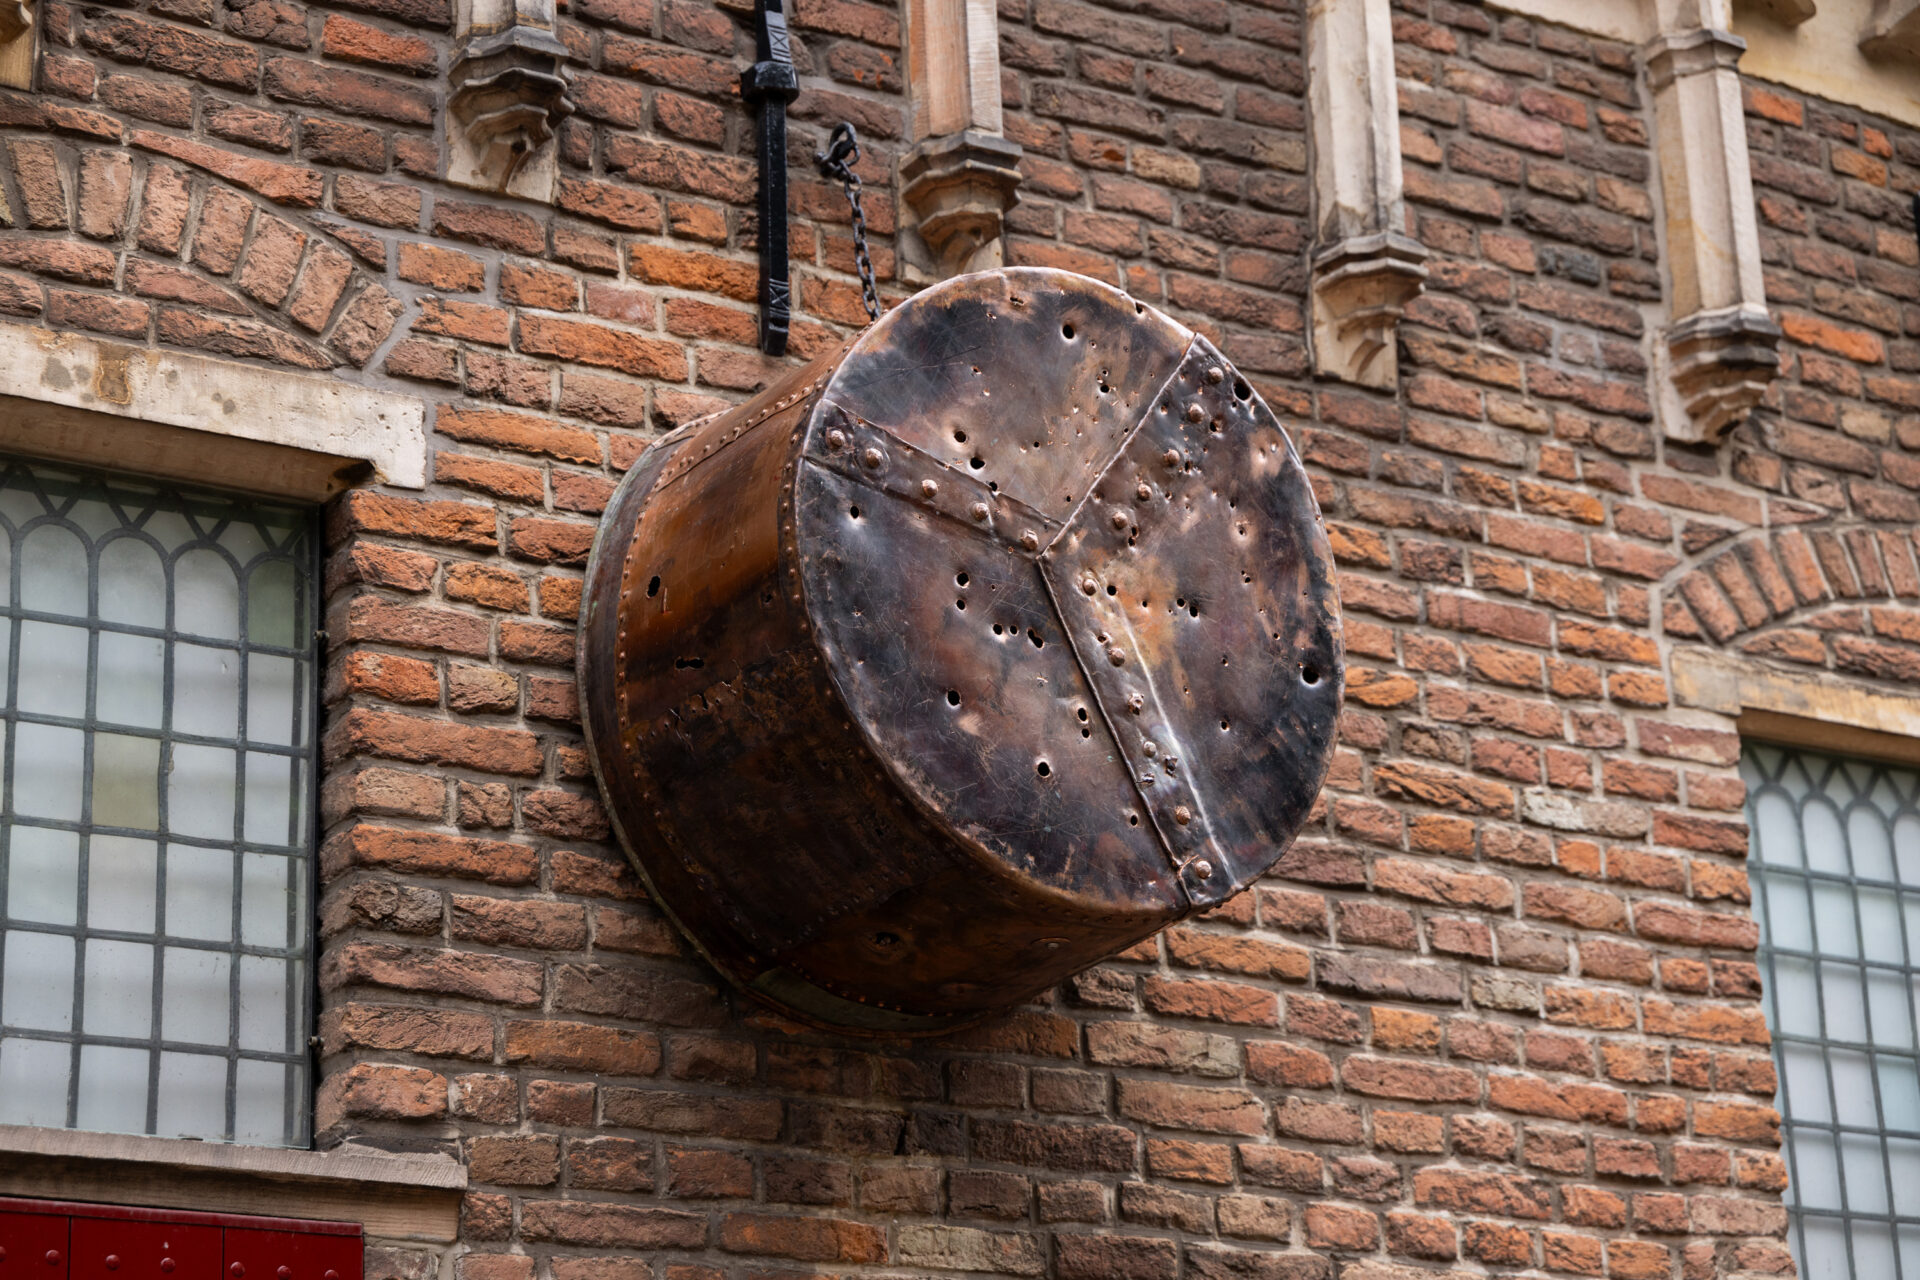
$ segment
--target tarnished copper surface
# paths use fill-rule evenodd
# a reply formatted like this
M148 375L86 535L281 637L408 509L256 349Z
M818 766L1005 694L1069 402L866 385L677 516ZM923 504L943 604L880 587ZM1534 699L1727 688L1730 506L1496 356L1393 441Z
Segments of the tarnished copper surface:
M803 1021L883 1033L932 1033L983 1017L1246 887L1277 860L1298 832L1326 774L1343 684L1340 624L1326 536L1302 467L1274 416L1208 341L1111 288L1069 273L1022 268L961 277L913 297L855 340L739 407L680 430L645 453L608 506L589 568L579 669L589 739L614 826L659 903L728 978Z

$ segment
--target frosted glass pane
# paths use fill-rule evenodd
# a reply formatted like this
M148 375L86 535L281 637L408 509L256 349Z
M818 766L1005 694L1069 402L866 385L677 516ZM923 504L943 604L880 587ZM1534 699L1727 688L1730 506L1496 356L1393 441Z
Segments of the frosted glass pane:
M68 1083L71 1066L71 1047L63 1043L12 1038L0 1041L0 1123L52 1127L62 1127L66 1124Z
M1754 803L1755 817L1753 823L1754 846L1759 853L1759 860L1767 864L1791 867L1803 866L1798 817L1790 801L1777 791L1769 790L1760 794Z
M1890 1048L1910 1051L1915 1048L1911 1019L1911 993L1909 981L1904 974L1896 971L1867 970L1867 997L1873 1044Z
M86 550L80 538L72 531L52 525L35 528L21 541L21 604L26 610L85 618L88 612L88 571Z
M1877 1062L1879 1084L1886 1129L1920 1133L1920 1065L1912 1059L1882 1055ZM1920 1179L1920 1166L1909 1170L1913 1176ZM1793 1110L1799 1115L1797 1104Z
M1908 812L1895 821L1893 835L1896 862L1901 882L1907 885L1920 885L1920 817Z
M1828 1051L1834 1099L1838 1109L1840 1123L1861 1128L1878 1128L1879 1122L1873 1091L1873 1075L1870 1063L1864 1053L1830 1047Z
M1891 1227L1879 1224L1852 1223L1854 1274L1860 1280L1872 1280L1876 1278L1890 1278L1896 1275ZM1850 1179L1849 1192L1853 1188Z
M1813 951L1813 919L1807 909L1807 882L1798 876L1768 875L1766 879L1767 913L1767 940L1771 945L1791 951Z
M251 644L290 648L297 643L296 631L299 609L297 574L292 564L283 560L267 562L255 568L250 578L248 592L248 637Z
M99 669L96 681L96 717L102 722L159 730L163 723L165 645L160 639L103 631L98 639Z
M165 949L162 983L162 1039L175 1042L224 1045L228 1043L230 957L227 953L180 948Z
M239 596L237 579L225 558L210 549L196 549L181 555L174 565L175 598L174 605L175 628L180 633L220 639L238 639Z
M1817 992L1811 962L1776 956L1774 1002L1778 1021L1777 1029L1783 1033L1817 1038L1821 1032Z
M1827 955L1858 957L1859 951L1852 891L1848 886L1817 882L1811 885L1812 890L1818 950Z
M300 763L289 757L250 752L246 758L246 779L244 833L247 842L280 845L304 843L304 831L295 825L294 778Z
M161 744L158 739L97 732L94 737L94 767L91 820L98 826L151 830L159 828L159 775Z
M77 923L79 876L78 836L72 833L16 824L8 834L7 915L14 920L69 925Z
M71 1030L75 957L73 940L69 937L12 929L4 937L5 974L0 989L0 1022L22 1029L65 1031Z
M1845 1134L1840 1141L1845 1182L1845 1196L1849 1208L1855 1212L1884 1213L1889 1212L1889 1201L1879 1142L1874 1136ZM1859 1274L1864 1276L1885 1275L1885 1272L1869 1270Z
M137 539L122 537L105 544L99 551L99 612L102 619L161 630L166 625L165 572L159 556L152 547Z
M18 706L26 712L81 720L86 715L86 680L89 649L88 633L86 628L27 620L21 624L19 656L21 677L17 697Z
M177 744L171 747L172 762L168 789L168 829L174 833L209 838L230 839L234 836L235 774L235 752L227 749Z
M244 565L271 549L271 544L251 519L237 516L227 522L217 536L218 542L229 551L237 562Z
M1860 970L1855 966L1823 963L1821 967L1821 987L1824 1004L1825 1035L1828 1039L1856 1043L1865 1042L1868 1037Z
M181 734L234 739L238 733L240 659L237 651L178 643L174 648L173 730Z
M1920 1141L1902 1138L1887 1138L1887 1145L1894 1176L1893 1185L1894 1211L1901 1216L1910 1217L1920 1216Z
M134 932L152 932L156 927L157 847L153 842L124 837L96 835L89 840L88 867L88 920L93 928Z
M234 853L226 849L209 849L173 844L168 847L166 863L166 931L170 936L227 942L232 935Z
M291 1052L288 1018L293 966L290 962L259 957L243 956L240 960L240 1005L238 1021L238 1044L242 1049L282 1053Z
M1826 1071L1820 1050L1816 1047L1788 1042L1781 1045L1781 1059L1785 1088L1782 1109L1795 1118L1809 1121L1830 1122L1831 1118Z
M1849 842L1855 877L1872 880L1891 880L1895 878L1890 834L1884 817L1874 810L1860 806L1849 814L1847 823Z
M294 744L294 710L297 698L304 699L303 681L299 680L299 666L291 659L252 652L248 658L247 735L252 742L289 746Z
M1906 964L1906 957L1899 905L1893 891L1858 888L1856 894L1866 958L1893 964Z
M83 735L80 730L25 723L17 725L13 796L15 812L23 815L79 822L81 814L81 791L83 780Z
M289 1078L291 1069L288 1065L242 1060L237 1065L235 1095L235 1141L240 1143L279 1144L298 1141L304 1135L287 1133L288 1098L292 1094Z
M277 856L249 853L242 858L242 940L246 945L281 948L293 946L304 939L303 888L306 863Z
M77 1125L83 1129L108 1132L145 1133L147 1089L150 1054L144 1050L86 1044L81 1051Z
M163 1053L160 1057L160 1073L156 1123L157 1133L162 1136L194 1136L219 1140L225 1134L226 1063L223 1059L195 1054Z
M1805 803L1802 810L1803 833L1808 864L1813 870L1844 874L1849 874L1845 845L1845 831L1836 811L1827 803L1817 798Z
M1798 1203L1807 1208L1840 1209L1840 1200L1838 1163L1832 1135L1821 1131L1796 1127L1792 1132L1793 1154L1798 1177L1795 1187Z
M85 945L84 989L81 1030L86 1034L122 1038L146 1038L151 1034L152 1006L153 947L144 944L89 939Z

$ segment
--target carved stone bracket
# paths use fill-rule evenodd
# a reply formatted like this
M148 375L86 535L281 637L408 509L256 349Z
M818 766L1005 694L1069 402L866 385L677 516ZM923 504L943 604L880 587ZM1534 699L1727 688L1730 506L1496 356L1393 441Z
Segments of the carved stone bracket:
M1697 27L1660 34L1641 49L1651 89L1671 290L1671 314L1662 361L1667 373L1661 415L1664 434L1675 441L1714 443L1756 407L1777 371L1779 328L1767 311L1737 62L1746 42L1717 27Z
M1686 413L1686 422L1697 434L1672 428L1669 437L1689 442L1713 442L1748 415L1778 372L1780 361L1777 346L1782 330L1763 308L1740 307L1723 311L1697 313L1673 325L1667 334L1671 379Z
M1397 363L1394 352L1396 326L1407 304L1422 292L1427 275L1425 248L1402 233L1387 231L1345 240L1314 252L1312 263L1312 320L1315 363L1318 370L1354 383L1382 388L1394 385Z
M1764 13L1774 21L1788 28L1797 27L1814 17L1817 11L1815 0L1743 0L1739 7Z
M1310 0L1306 13L1307 96L1312 148L1314 247L1311 257L1312 359L1316 374L1371 387L1392 388L1397 380L1396 324L1407 304L1424 289L1426 251L1406 233L1391 14L1386 0Z
M29 0L0 0L0 85L23 89L31 88L34 56L37 6Z
M1920 0L1875 0L1871 16L1858 42L1861 52L1870 58L1901 60L1911 63L1920 62Z
M557 173L556 127L573 109L564 67L568 51L551 29L551 0L544 0L548 13L521 13L518 4L486 23L476 11L473 29L462 44L451 71L453 89L448 102L448 180L457 186L550 201Z
M900 166L901 197L917 218L917 232L932 260L924 265L944 277L1000 266L999 245L1005 213L1017 203L1022 147L996 134L970 130L924 141L903 157Z

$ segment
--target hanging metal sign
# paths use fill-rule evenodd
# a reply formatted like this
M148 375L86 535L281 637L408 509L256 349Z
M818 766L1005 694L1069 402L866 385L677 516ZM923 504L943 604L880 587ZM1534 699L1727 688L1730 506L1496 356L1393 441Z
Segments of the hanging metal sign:
M787 1012L817 1024L893 1033L931 1033L981 1018L1247 887L1274 864L1304 823L1331 760L1343 681L1341 630L1329 546L1306 475L1274 415L1211 343L1114 289L1061 271L1020 269L961 277L918 294L852 341L735 409L689 425L654 445L627 476L606 513L588 573L579 674L591 749L619 835L661 905L726 976Z

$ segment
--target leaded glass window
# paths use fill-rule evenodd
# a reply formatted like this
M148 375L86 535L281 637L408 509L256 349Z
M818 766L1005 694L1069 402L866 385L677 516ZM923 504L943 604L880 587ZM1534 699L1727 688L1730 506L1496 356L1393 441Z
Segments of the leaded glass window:
M311 799L314 758L315 533L310 512L0 459L0 916L0 1123L184 1136L258 1144L303 1145L308 1141L308 1031L311 1018Z
M1920 1280L1920 1049L1914 1013L1916 965L1920 963L1920 773L1904 768L1751 742L1742 758L1751 827L1755 915L1761 923L1766 1012L1774 1036L1789 1174L1790 1242L1804 1280Z

